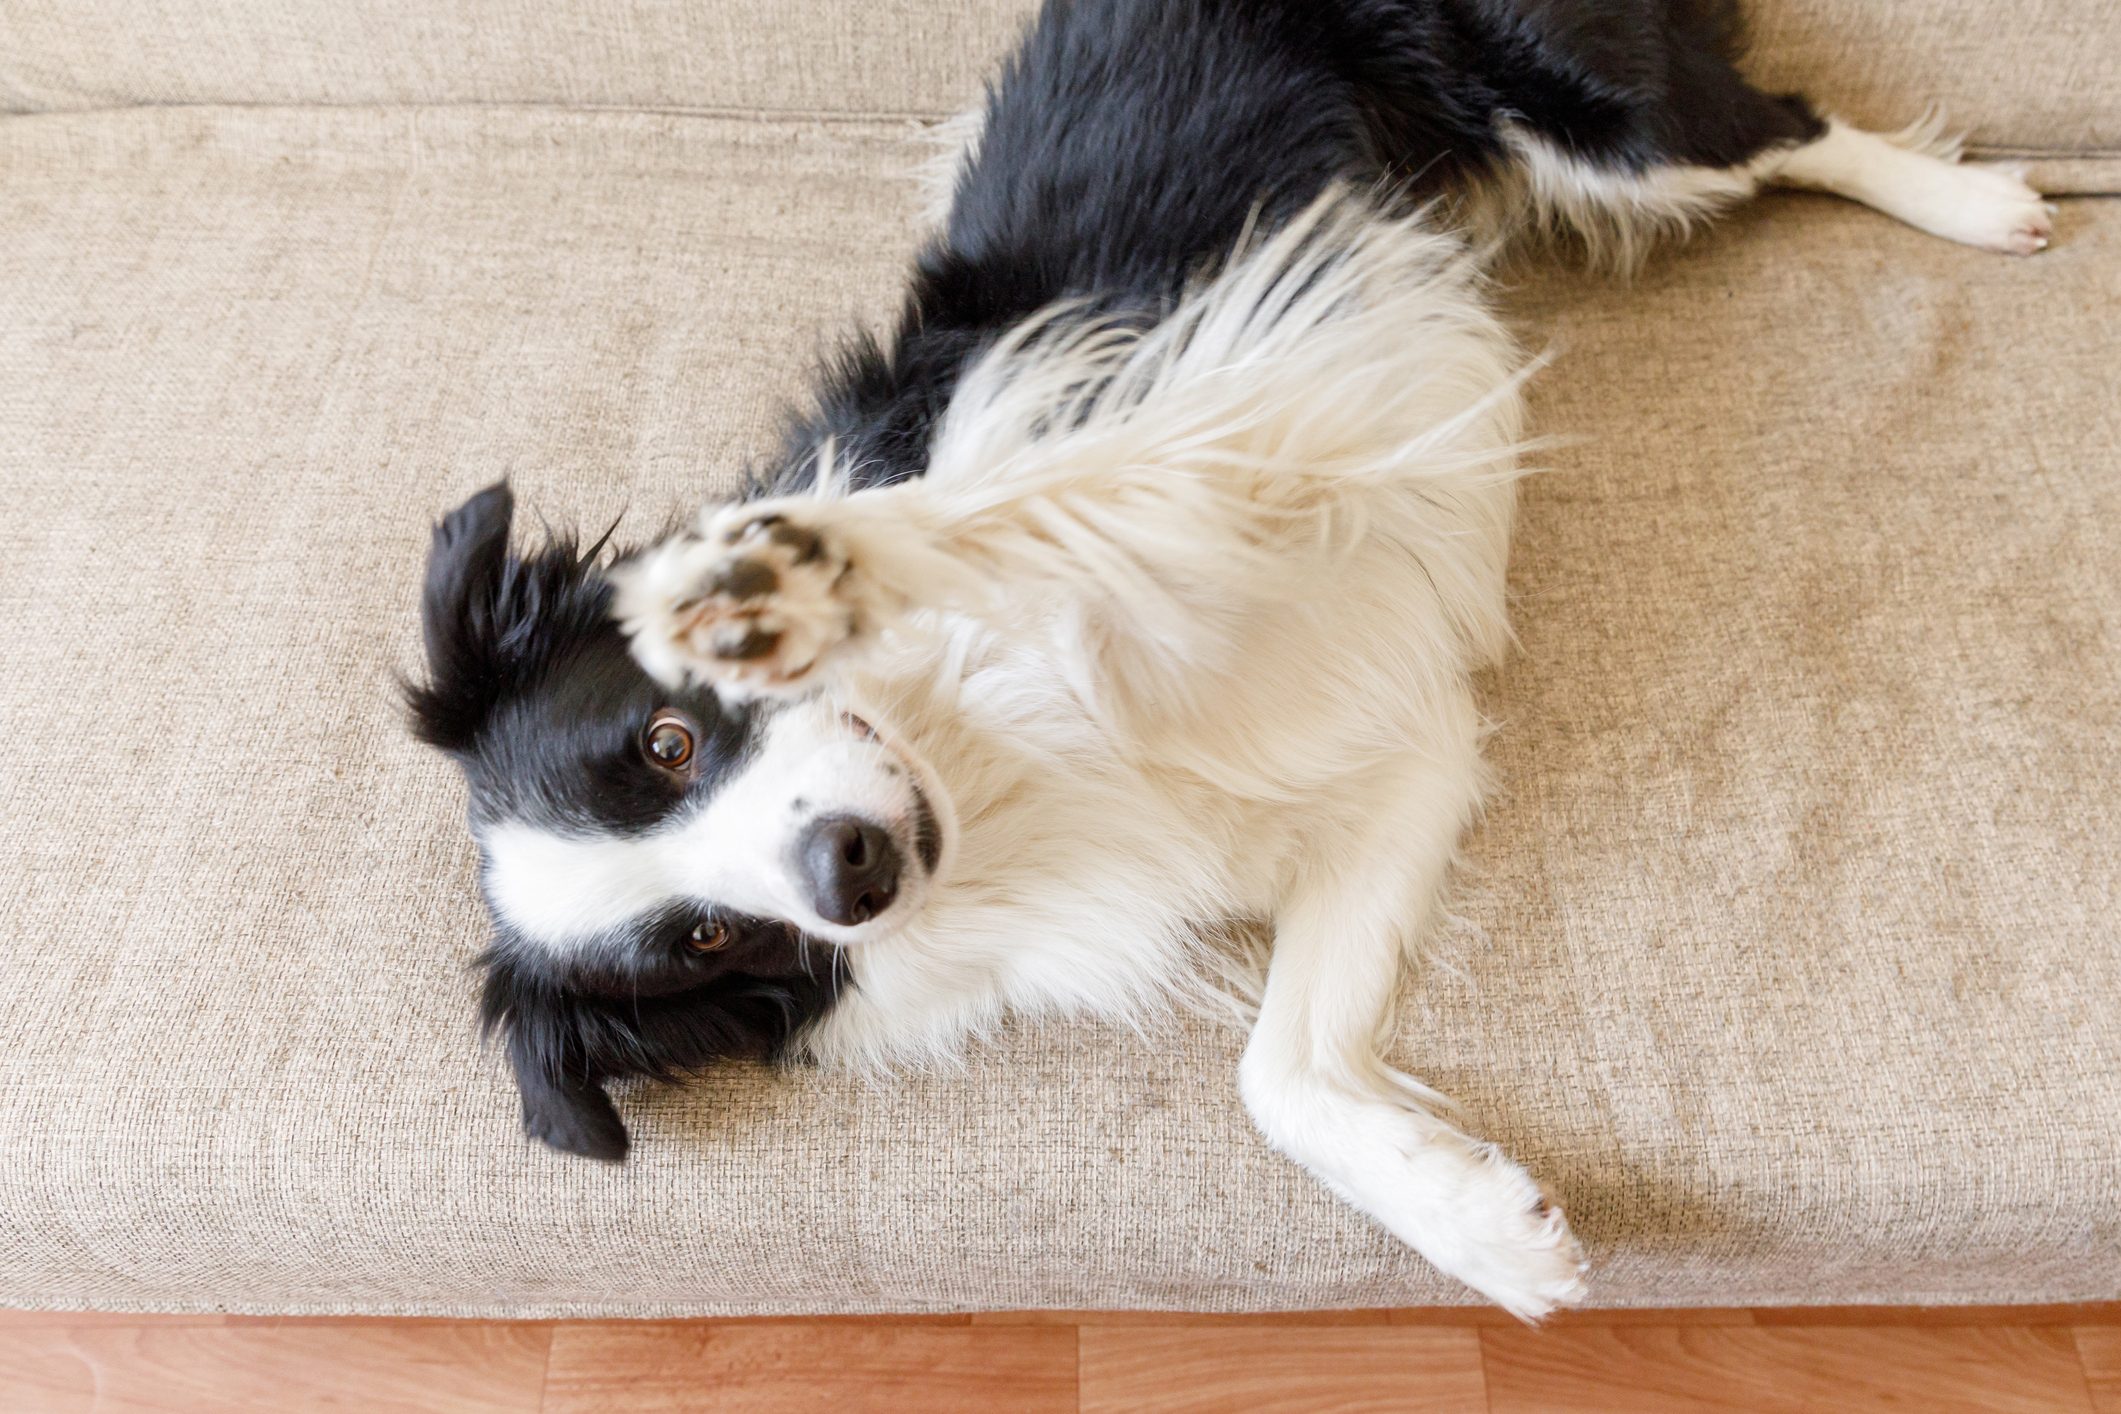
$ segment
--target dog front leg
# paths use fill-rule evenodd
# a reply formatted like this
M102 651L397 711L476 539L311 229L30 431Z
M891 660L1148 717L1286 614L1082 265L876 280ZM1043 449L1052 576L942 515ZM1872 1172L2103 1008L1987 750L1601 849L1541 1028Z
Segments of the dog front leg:
M1226 620L1240 580L1232 573L1259 544L1264 513L1228 488L1165 471L1087 475L1006 493L916 480L839 497L793 495L738 503L705 512L698 526L615 568L616 613L645 669L667 683L697 680L740 695L795 696L919 611L944 611L976 618L996 629L1067 622L1101 654L1132 643L1174 658L1198 659L1200 641ZM1244 593L1272 592L1262 576L1243 580Z
M1275 939L1259 1016L1241 1061L1240 1084L1246 1105L1267 1140L1439 1267L1523 1319L1535 1319L1581 1295L1582 1257L1565 1220L1524 1170L1493 1147L1464 1133L1436 1113L1448 1103L1419 1082L1389 1067L1378 1050L1408 940L1424 929L1478 795L1477 718L1469 698L1457 704L1447 741L1379 776L1344 830L1312 842L1277 913Z

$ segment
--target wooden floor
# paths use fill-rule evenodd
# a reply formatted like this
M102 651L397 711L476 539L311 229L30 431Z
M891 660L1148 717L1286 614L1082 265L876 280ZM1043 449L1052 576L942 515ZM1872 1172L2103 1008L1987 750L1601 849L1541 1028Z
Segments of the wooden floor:
M1016 1313L937 1317L659 1322L503 1322L329 1318L168 1317L0 1312L0 1409L9 1414L172 1411L546 1411L550 1414L654 1414L698 1410L906 1410L929 1414L958 1410L1364 1410L1484 1412L1656 1411L2088 1411L2121 1414L2121 1304L2094 1306L1922 1310L1834 1309L1573 1314L1534 1331L1481 1311L1376 1311L1221 1317L1142 1313Z

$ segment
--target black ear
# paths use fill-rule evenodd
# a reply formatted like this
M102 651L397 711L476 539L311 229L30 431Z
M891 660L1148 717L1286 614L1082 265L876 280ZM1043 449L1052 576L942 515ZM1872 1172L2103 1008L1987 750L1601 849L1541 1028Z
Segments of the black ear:
M538 1042L527 1037L520 1021L510 1028L508 1052L522 1101L522 1120L525 1133L557 1150L609 1163L624 1160L630 1145L628 1131L603 1086L594 1080L553 1074L545 1065Z
M429 681L407 688L414 733L429 744L451 751L466 751L498 699L504 672L509 539L514 504L512 492L505 480L483 490L449 513L434 529L422 596L422 620Z
M626 1130L602 1085L608 1080L636 1076L669 1082L725 1059L767 1059L784 1052L796 1036L826 1013L851 984L838 954L831 949L815 971L806 958L782 976L728 974L687 990L657 995L600 996L575 990L515 958L498 943L479 960L486 971L480 1005L482 1030L502 1032L522 1100L525 1132L556 1149L606 1161L623 1160L630 1146Z
M622 1161L630 1147L627 1131L602 1084L607 1075L594 1052L593 1020L574 999L549 987L526 979L490 954L481 1003L482 1029L504 1031L505 1047L521 1098L524 1132L558 1150L608 1162Z

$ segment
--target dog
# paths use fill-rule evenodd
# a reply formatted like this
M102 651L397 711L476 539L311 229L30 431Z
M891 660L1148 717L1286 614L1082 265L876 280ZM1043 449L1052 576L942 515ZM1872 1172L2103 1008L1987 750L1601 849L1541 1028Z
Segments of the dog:
M1551 235L1618 265L1770 184L1837 192L1947 239L2021 255L2048 243L2052 210L2011 171L1962 164L1932 124L1882 137L1739 77L1740 18L1728 0L1049 0L979 107L957 123L938 214L889 334L850 339L735 500L649 546L512 545L507 485L478 493L436 527L423 593L426 678L408 689L415 731L462 765L495 938L483 958L483 1023L504 1037L529 1133L560 1150L615 1161L629 1141L605 1084L632 1075L674 1080L728 1056L793 1056L880 1070L954 1054L1010 1013L1137 1019L1221 986L1218 938L1248 919L1272 929L1236 1088L1264 1139L1453 1277L1527 1320L1581 1296L1585 1262L1563 1214L1519 1165L1455 1125L1443 1097L1383 1061L1378 1038L1483 793L1483 721L1471 677L1506 652L1505 578L1529 364L1492 311L1483 271L1524 236Z

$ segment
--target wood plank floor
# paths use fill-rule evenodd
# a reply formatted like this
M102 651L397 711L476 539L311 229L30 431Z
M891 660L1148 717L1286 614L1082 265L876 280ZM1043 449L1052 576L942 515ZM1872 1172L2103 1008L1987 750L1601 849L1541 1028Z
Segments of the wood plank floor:
M1905 1309L1847 1308L1570 1313L1535 1331L1487 1310L1311 1312L1239 1317L1147 1312L1020 1312L927 1317L541 1322L0 1312L0 1410L10 1414L301 1414L307 1410L409 1411L421 1414L676 1414L680 1411L1243 1411L1390 1410L1460 1414L1865 1411L2121 1414L2121 1302L2094 1306Z

